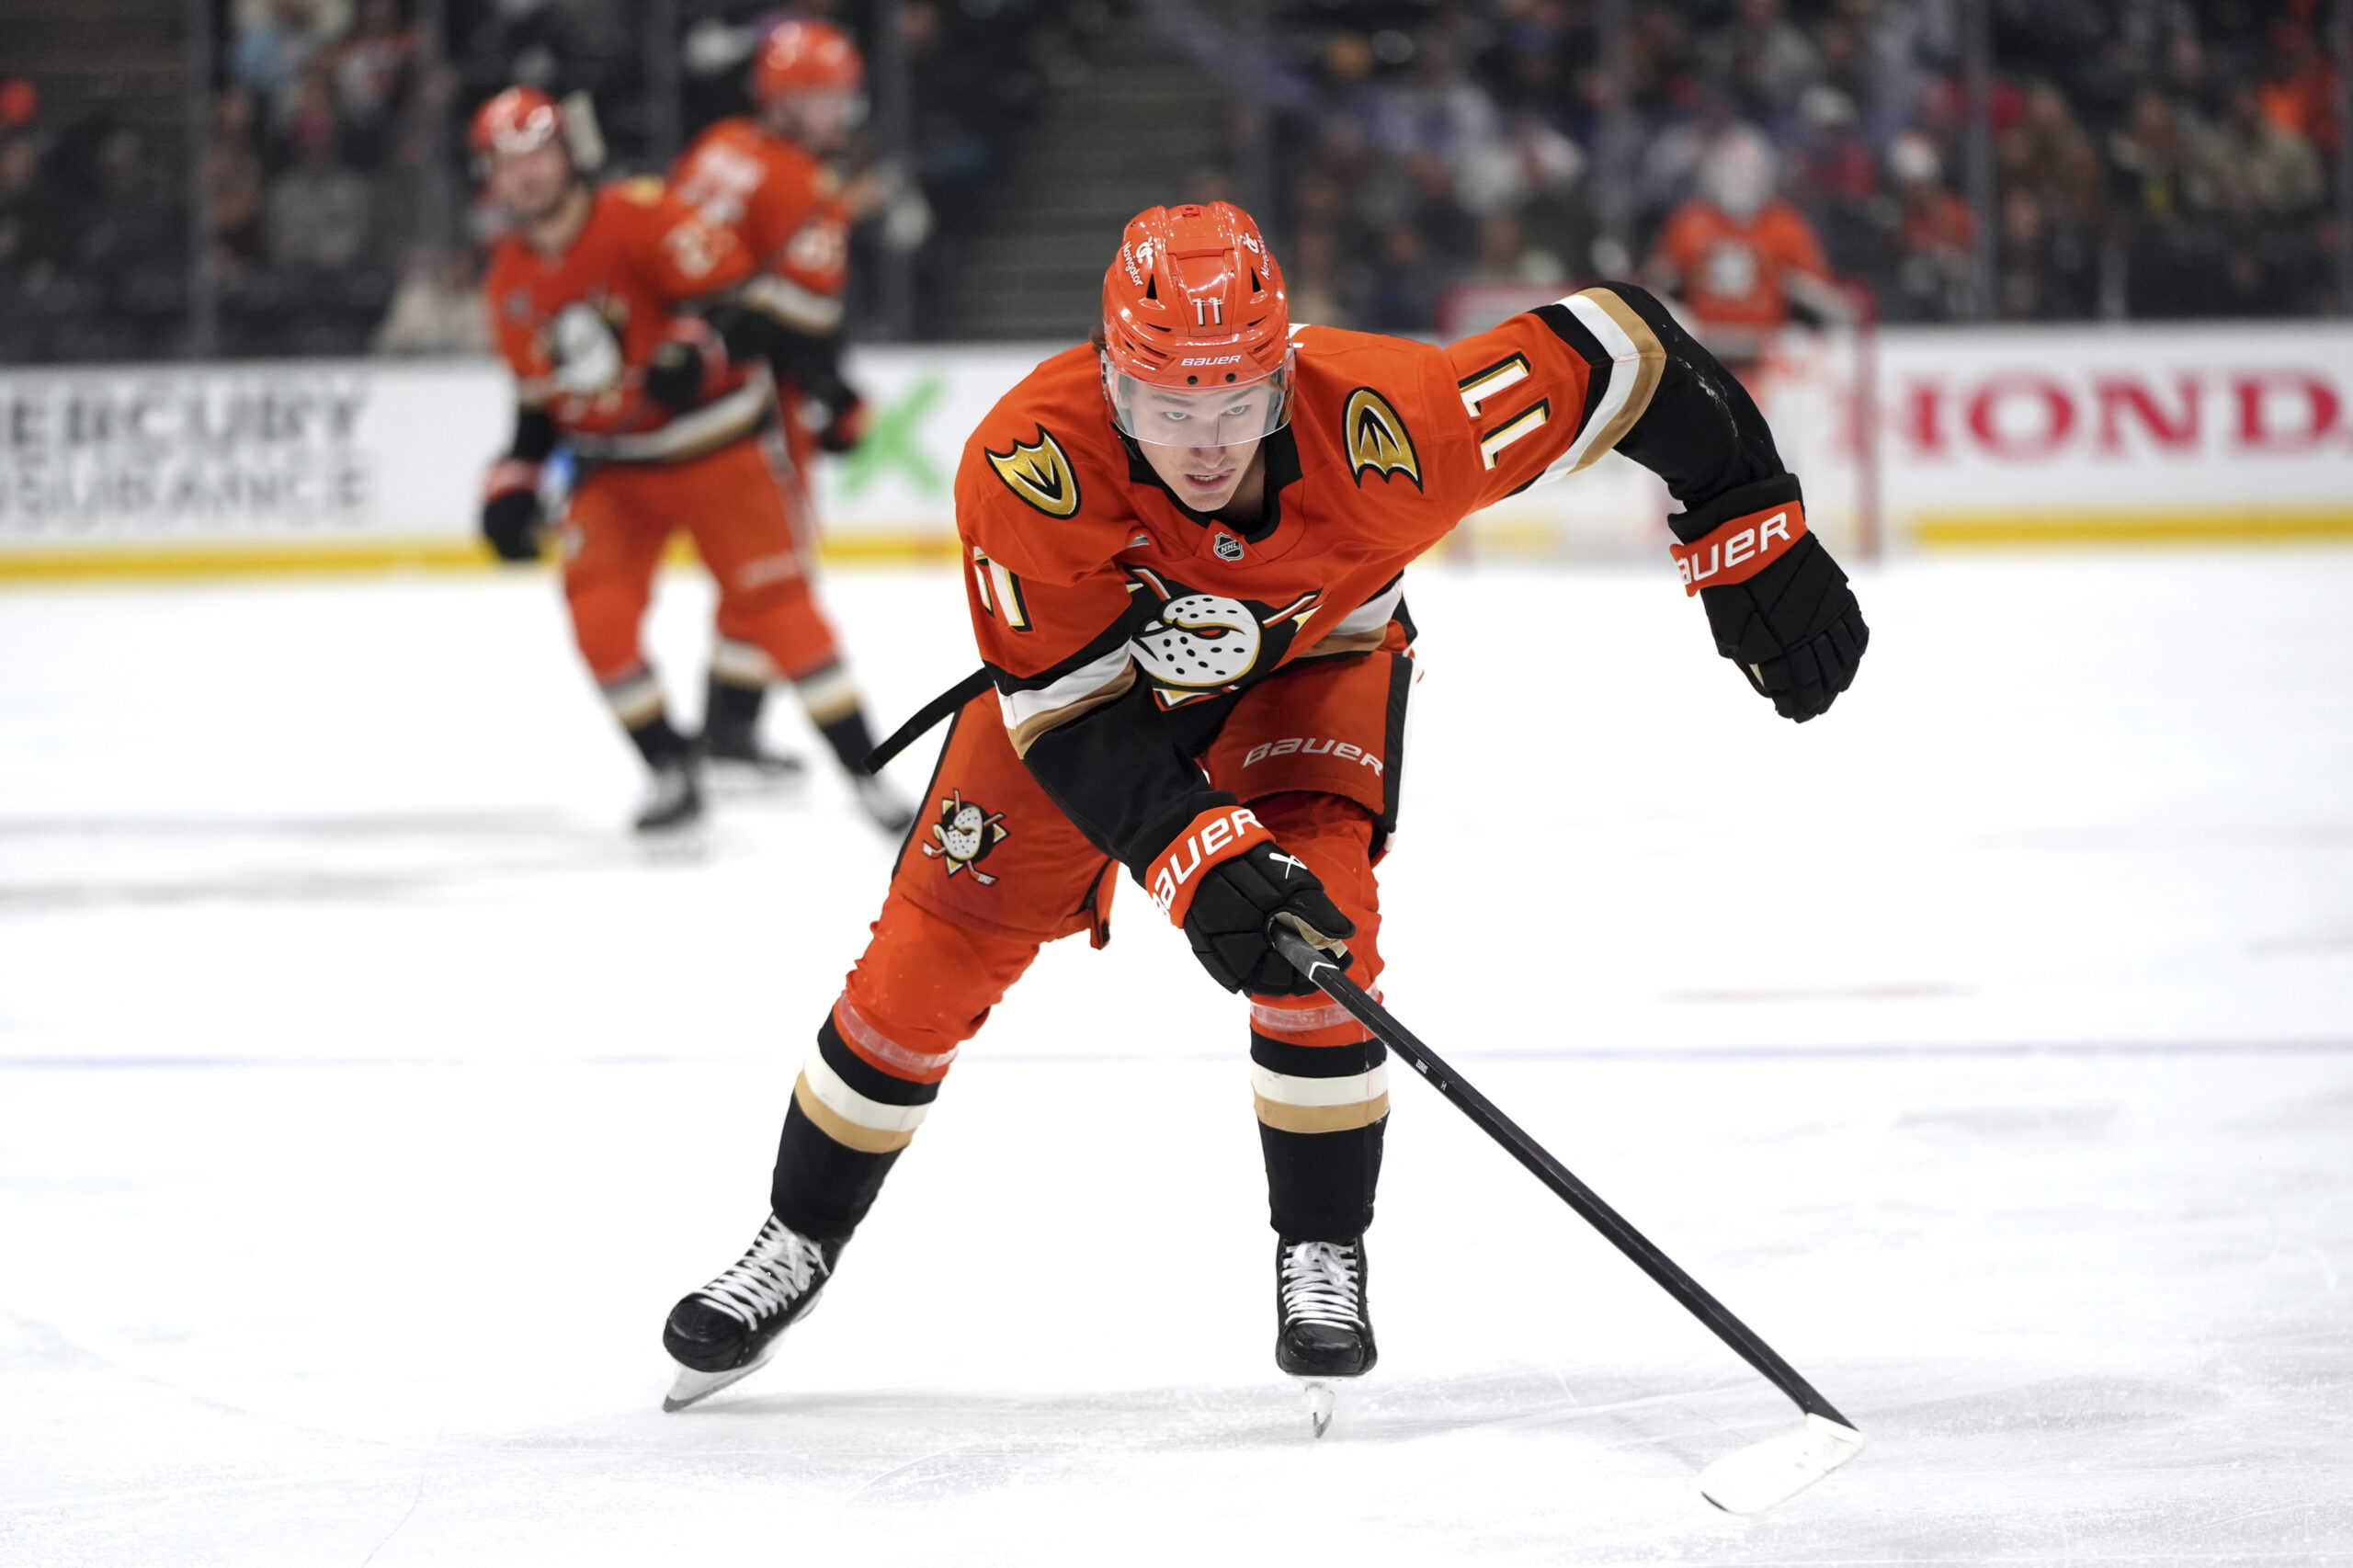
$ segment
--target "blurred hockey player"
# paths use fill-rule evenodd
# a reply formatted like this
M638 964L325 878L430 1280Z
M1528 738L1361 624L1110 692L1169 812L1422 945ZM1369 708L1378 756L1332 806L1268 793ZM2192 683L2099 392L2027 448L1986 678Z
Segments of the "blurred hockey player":
M685 1406L753 1370L821 1292L960 1051L1045 942L1084 931L1101 946L1118 872L1125 867L1220 987L1247 995L1248 1051L1276 1247L1277 1367L1314 1382L1360 1375L1376 1362L1365 1253L1389 1106L1384 1048L1277 955L1270 932L1286 924L1345 960L1357 983L1377 992L1383 976L1377 868L1398 824L1404 735L1415 675L1403 573L1470 512L1618 450L1660 473L1677 503L1673 553L1722 654L1788 720L1816 718L1849 686L1869 635L1845 576L1807 525L1800 486L1741 384L1643 288L1603 283L1447 347L1289 322L1281 271L1245 212L1219 204L1149 210L1131 222L1105 278L1101 333L1044 362L998 403L968 441L955 488L970 618L984 666L953 722L926 801L933 820L903 851L871 939L821 1026L786 1111L764 1225L744 1257L676 1304L663 1339L679 1369L667 1407ZM1529 723L1552 717L1542 698L1626 673L1569 641L1530 699ZM1501 862L1468 872L1506 898L1512 875ZM1105 1105L1082 1139L1115 1130L1120 1108Z
M702 134L673 170L673 189L713 223L731 230L757 269L734 295L740 305L762 317L759 339L776 387L786 451L779 472L801 535L814 534L811 466L817 451L847 452L864 434L864 403L844 381L839 367L852 213L832 160L843 153L863 112L863 61L850 37L828 22L789 18L772 29L752 64L748 85L759 115L720 120ZM728 733L747 734L767 683L777 672L792 680L813 723L821 731L877 817L904 832L912 810L864 770L872 744L858 692L837 658L813 668L776 667L758 647L723 645L710 680L710 711L729 715Z
M1796 207L1776 196L1776 153L1769 141L1747 127L1736 126L1716 138L1700 161L1698 192L1671 214L1661 231L1645 270L1654 283L1681 301L1711 352L1743 374L1763 357L1773 335L1790 320L1793 304L1817 320L1847 321L1852 308L1830 279L1828 264L1813 228Z
M837 746L856 756L861 802L886 830L903 832L911 813L865 778L866 730L858 699L814 595L803 496L778 431L760 318L733 302L733 290L755 275L754 260L732 233L648 180L590 187L574 153L563 108L536 88L513 87L486 102L474 117L469 140L491 197L515 225L494 248L483 289L499 348L516 376L518 403L513 442L487 477L481 526L502 559L534 561L542 548L541 466L563 442L581 472L563 517L563 580L576 642L606 699L653 773L649 795L636 820L642 832L677 827L700 816L706 757L774 775L799 771L799 760L765 752L756 737L761 698L772 669L791 676ZM667 540L683 527L720 588L710 706L702 736L691 741L672 725L663 687L642 651L641 624Z

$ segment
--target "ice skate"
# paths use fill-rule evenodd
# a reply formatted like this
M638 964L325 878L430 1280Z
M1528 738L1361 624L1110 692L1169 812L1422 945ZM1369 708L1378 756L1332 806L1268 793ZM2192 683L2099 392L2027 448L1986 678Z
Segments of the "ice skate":
M680 759L654 768L633 824L639 834L664 834L685 828L699 821L703 812L702 793L696 767L691 761Z
M1376 1365L1378 1354L1367 1301L1367 1260L1361 1236L1347 1243L1279 1241L1277 1258L1279 1327L1276 1355L1278 1369L1301 1380L1307 1397L1314 1436L1320 1438L1328 1428L1336 1404L1335 1381L1361 1377Z
M662 1343L680 1369L663 1404L665 1413L683 1409L756 1371L772 1357L784 1329L812 1311L831 1276L846 1240L817 1242L801 1235L771 1215L745 1256L704 1287L678 1301L665 1324Z
M809 770L805 759L796 754L768 747L753 727L716 726L707 729L698 744L698 751L705 763L712 787L722 793L769 793L795 790L805 783Z
M859 804L870 820L885 834L895 838L903 838L915 821L915 808L885 781L878 777L861 774L853 776L853 784Z

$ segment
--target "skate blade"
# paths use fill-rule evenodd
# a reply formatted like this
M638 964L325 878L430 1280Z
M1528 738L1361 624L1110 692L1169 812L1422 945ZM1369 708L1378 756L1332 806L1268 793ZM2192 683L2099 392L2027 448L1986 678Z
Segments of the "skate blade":
M1328 1429L1336 1407L1336 1393L1331 1383L1321 1380L1301 1380L1302 1387L1307 1400L1313 1437L1320 1439Z
M654 828L632 828L631 842L638 859L644 864L656 867L694 866L707 862L711 857L711 835L707 816L699 816L685 822Z
M672 1387L663 1401L664 1413L674 1413L687 1408L745 1378L767 1363L774 1352L772 1344L768 1349L744 1366L720 1372L709 1373L680 1367Z
M1809 1414L1801 1426L1722 1458L1702 1470L1699 1482L1702 1496L1715 1507L1733 1514L1752 1515L1770 1509L1817 1482L1860 1453L1865 1446L1860 1433L1824 1417Z
M798 802L805 797L809 779L808 765L798 757L778 760L789 766L771 766L733 759L712 758L705 764L704 779L707 793L716 798L743 801L764 800L783 802Z

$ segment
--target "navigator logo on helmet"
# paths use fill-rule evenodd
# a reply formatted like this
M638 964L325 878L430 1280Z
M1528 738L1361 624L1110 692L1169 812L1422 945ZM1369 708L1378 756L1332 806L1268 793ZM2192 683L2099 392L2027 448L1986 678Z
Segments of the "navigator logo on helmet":
M1262 438L1288 424L1293 379L1289 314L1281 273L1253 219L1231 203L1151 208L1131 221L1104 283L1102 375L1115 425L1138 442L1192 448L1223 447Z

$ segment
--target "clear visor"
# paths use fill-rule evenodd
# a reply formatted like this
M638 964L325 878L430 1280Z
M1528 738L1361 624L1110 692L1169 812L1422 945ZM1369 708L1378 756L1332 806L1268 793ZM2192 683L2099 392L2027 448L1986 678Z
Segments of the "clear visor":
M1141 443L1181 448L1209 449L1238 445L1264 438L1287 425L1290 413L1291 367L1287 355L1283 367L1273 374L1244 383L1190 388L1168 388L1141 381L1121 372L1106 358L1103 363L1104 382L1117 426Z
M790 88L775 96L807 130L817 132L846 132L864 124L870 110L868 97L862 86Z

